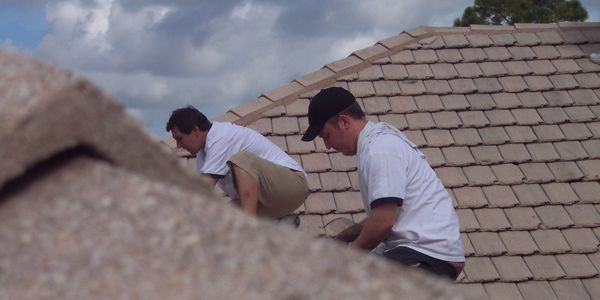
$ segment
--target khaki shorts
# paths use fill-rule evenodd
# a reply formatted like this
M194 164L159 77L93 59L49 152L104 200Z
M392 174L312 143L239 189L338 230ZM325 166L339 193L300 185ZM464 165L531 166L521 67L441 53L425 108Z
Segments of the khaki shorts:
M259 183L259 190L257 210L257 215L274 218L278 218L290 214L303 204L310 192L308 186L305 176L302 172L278 165L248 152L239 152L229 159L228 164L234 164L252 176Z

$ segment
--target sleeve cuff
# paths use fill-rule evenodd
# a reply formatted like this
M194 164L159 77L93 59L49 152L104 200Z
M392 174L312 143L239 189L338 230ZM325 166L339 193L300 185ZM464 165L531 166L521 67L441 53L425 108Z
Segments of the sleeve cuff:
M402 198L396 197L383 197L385 198L380 198L373 201L372 201L370 205L371 209L379 205L386 203L396 203L397 206L402 206L403 200Z

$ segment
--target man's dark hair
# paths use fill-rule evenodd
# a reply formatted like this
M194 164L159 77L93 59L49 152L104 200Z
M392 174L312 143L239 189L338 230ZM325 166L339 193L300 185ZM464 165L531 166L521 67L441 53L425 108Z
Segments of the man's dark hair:
M355 102L328 120L328 122L336 128L338 128L338 120L340 115L347 115L356 120L358 120L362 119L366 116L364 112L360 106L357 102Z
M187 134L191 133L195 125L202 131L206 131L211 128L212 124L207 118L207 117L195 108L190 105L189 106L177 109L173 111L167 123L166 128L167 132L171 131L173 127L177 127L182 133Z

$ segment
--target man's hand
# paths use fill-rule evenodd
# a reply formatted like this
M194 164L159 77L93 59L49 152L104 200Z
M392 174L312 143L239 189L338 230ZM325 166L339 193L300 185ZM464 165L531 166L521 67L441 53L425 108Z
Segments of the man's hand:
M397 204L395 203L383 203L371 209L371 213L369 215L362 223L363 227L360 234L352 244L352 247L368 250L372 250L374 248L387 238L391 231L396 221L397 213L396 214Z
M359 223L351 226L345 229L341 232L334 236L333 237L334 239L348 243L354 241L359 235L362 229L362 225L363 224Z

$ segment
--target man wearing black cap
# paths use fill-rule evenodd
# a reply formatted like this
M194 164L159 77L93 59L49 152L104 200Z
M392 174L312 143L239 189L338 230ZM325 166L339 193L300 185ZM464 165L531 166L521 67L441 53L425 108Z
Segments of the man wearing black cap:
M390 125L382 122L374 123L369 121L351 93L343 88L334 87L321 90L311 101L308 110L309 126L301 140L310 141L318 136L322 138L327 149L332 148L346 156L356 155L360 190L367 216L363 221L342 231L336 238L350 243L351 247L373 251L378 254L410 266L416 266L438 275L455 279L463 268L465 259L460 237L458 220L450 197L423 155L412 142L408 140L402 132Z

